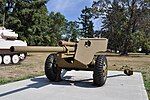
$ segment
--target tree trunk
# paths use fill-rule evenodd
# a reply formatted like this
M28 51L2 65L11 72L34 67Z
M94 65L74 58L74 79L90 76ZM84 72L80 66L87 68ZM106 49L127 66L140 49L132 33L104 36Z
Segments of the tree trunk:
M123 50L121 53L121 55L128 55L128 51L126 43Z
M128 36L126 36L126 38L124 42L123 49L121 53L121 55L128 55L128 49L129 45L128 47L129 43L128 44L129 40L128 42Z
M134 0L131 1L131 6L129 5L129 1L128 1L129 11L130 11L130 17L129 18L128 24L126 28L126 33L125 33L125 41L124 42L123 50L122 52L121 55L128 55L128 49L130 44L130 38L132 37L130 36L132 32L134 32L134 28L136 27L133 24L135 24L135 22L133 23L134 19L133 19L135 16L134 16L134 12L135 10L134 10L134 6L136 1ZM130 29L132 29L130 30ZM132 26L133 26L133 27ZM132 30L132 31L131 31Z
M149 55L149 50L146 50L145 53L145 55Z

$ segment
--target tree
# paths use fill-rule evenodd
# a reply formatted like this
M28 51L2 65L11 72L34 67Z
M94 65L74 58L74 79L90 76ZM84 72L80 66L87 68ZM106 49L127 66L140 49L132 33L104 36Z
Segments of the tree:
M107 14L106 14L104 18L103 16L104 21L103 19L102 24L103 22L102 29L100 30L105 31L105 34L101 34L105 36L109 39L109 48L115 50L116 53L119 50L121 50L121 46L123 43L122 37L123 33L122 27L123 29L124 22L126 19L124 13L124 8L122 8L117 4L119 3L114 2L113 1L111 5L113 6L110 8L108 8Z
M47 9L45 5L46 1L44 0L39 1L37 0L26 0L22 1L18 0L5 0L7 1L3 2L2 8L4 8L4 10L0 12L2 15L4 12L5 16L5 27L11 29L15 31L19 34L19 38L27 41L29 45L36 45L37 43L32 39L35 35L38 36L39 36L38 29L42 29L45 30L44 25L45 22L47 22L46 20L43 23L43 25L41 25L43 20L47 15ZM44 27L40 27L40 25L42 26ZM45 18L47 19L49 17ZM39 20L34 20L37 19Z
M66 29L65 30L67 21L65 18L65 16L58 12L58 13L51 12L49 15L49 21L50 19L49 24L48 34L49 34L51 38L51 42L52 40L53 44L57 44L57 43L61 38L62 34L64 34Z
M139 27L138 27L140 32L143 33L144 38L142 43L143 43L142 47L143 51L143 53L144 51L147 56L150 52L150 19L149 21L150 17L150 8L146 6L149 4L150 2L148 1L146 2L149 2L149 3L146 3L144 7L142 8L141 13L142 11L141 18L139 20Z
M49 15L47 9L45 4L46 4L48 0L6 0L6 2L1 4L0 2L0 4L2 8L7 8L7 10L5 9L6 14L5 23L5 27L13 30L19 34L19 39L21 39L27 41L28 45L56 45L56 41L57 43L60 38L61 40L61 35L63 34L65 30L65 26L67 21L63 15L59 13L57 13L51 12ZM3 15L4 11L5 10L0 10L0 16ZM12 3L9 2L11 1Z
M132 40L131 35L138 31L140 31L139 28L141 26L140 23L140 19L143 17L140 15L143 15L143 8L147 8L149 7L145 5L149 3L142 0L99 0L98 2L94 2L93 5L94 13L93 15L100 17L102 17L103 21L103 26L102 31L105 31L107 38L109 38L109 47L116 50L120 49L123 55L127 55L127 54L129 50L132 46Z
M1 0L0 3L0 19L1 17L0 21L0 25L3 26L5 25L5 19L8 17L9 11L10 13L14 5L14 0Z
M81 31L81 36L86 37L90 37L88 38L93 37L94 33L93 27L95 26L93 26L92 17L91 8L89 8L85 7L82 11L82 15L81 13L79 20L81 21L79 22L82 26Z
M73 42L77 41L77 37L78 38L80 34L79 27L78 23L75 21L76 22L72 21L69 21L68 23L67 21L66 30L64 34L65 40L66 40L75 41Z
M65 17L65 16L58 12L50 12L48 15L48 12L45 4L46 4L48 0L6 0L6 2L0 2L0 6L1 8L5 8L4 10L2 9L0 11L0 16L3 16L4 11L6 15L5 22L5 27L13 30L19 34L19 39L25 40L28 44L29 45L57 45L57 42L61 39L63 34L68 35L70 35L75 42L78 32L78 24L77 26L76 22L68 22ZM1 20L0 20L1 22L3 21Z

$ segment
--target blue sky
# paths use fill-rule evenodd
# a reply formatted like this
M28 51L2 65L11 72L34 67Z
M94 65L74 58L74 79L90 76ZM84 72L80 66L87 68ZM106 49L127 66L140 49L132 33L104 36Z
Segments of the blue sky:
M72 21L78 20L78 17L80 17L81 11L85 6L90 7L92 4L93 0L50 0L47 4L48 11L51 12L51 11L58 12L62 13L66 18L67 20ZM100 25L99 21L94 21L95 24L94 27L95 25L94 29L98 29L99 28L98 26Z

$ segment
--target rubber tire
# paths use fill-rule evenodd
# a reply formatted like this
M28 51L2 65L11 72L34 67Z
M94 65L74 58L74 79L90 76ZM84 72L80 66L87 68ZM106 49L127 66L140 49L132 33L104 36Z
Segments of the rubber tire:
M0 64L2 64L3 60L3 58L0 54Z
M128 77L129 76L133 75L133 71L131 70L126 70L128 69L124 70L124 75L125 73Z
M4 55L3 58L3 63L6 65L11 64L11 56L9 55ZM9 62L5 61L6 56L8 59L6 60L9 60ZM9 57L10 58L8 58L8 57Z
M18 55L16 54L11 57L11 61L14 65L15 64L19 63L20 59ZM18 61L16 62L13 61L13 58L14 56L18 56Z
M27 52L23 52L25 53L18 53L20 54L24 54L25 56L22 60L20 57L20 61L26 60L25 59L27 55Z
M93 81L94 85L98 86L99 87L104 85L106 81L107 77L107 71L108 73L107 68L108 70L107 60L105 56L103 55L98 55L96 59L94 68L93 77ZM104 70L103 72L104 64L106 64L106 66L105 77L104 74Z
M61 77L60 76L61 70L58 70L56 62L56 54L50 54L47 58L45 62L45 74L47 78L51 81L57 82L55 81L61 81Z

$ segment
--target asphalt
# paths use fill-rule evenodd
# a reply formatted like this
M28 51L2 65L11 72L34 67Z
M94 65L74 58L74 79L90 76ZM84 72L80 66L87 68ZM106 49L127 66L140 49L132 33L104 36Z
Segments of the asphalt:
M7 84L5 85L0 85L0 100L148 100L148 97L143 83L143 79L141 73L137 72L135 72L133 76L128 76L124 75L124 73L120 71L109 71L108 73L108 77L107 81L105 85L101 87L97 87L93 86L92 79L92 72L86 71L69 71L71 72L67 72L63 79L63 81L59 82L49 82L47 78L44 76L42 76L34 78L16 82Z

